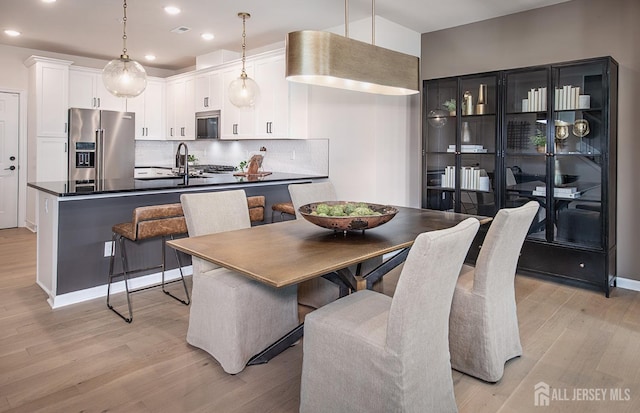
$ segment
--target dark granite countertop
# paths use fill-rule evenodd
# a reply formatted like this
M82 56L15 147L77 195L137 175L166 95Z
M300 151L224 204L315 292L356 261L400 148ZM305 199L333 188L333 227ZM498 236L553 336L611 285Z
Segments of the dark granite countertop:
M241 187L256 184L264 185L275 184L285 181L290 181L327 178L329 176L305 174L281 173L275 172L269 175L260 177L243 177L230 174L216 174L211 177L191 177L185 186L183 178L178 177L163 179L136 179L132 178L92 181L68 181L34 182L28 183L29 187L60 197L66 197L124 193L150 191L169 191L220 186L236 186Z

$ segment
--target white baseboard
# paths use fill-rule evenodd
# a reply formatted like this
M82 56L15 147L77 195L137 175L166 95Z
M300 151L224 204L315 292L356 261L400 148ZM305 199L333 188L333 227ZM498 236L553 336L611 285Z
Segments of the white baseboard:
M107 284L51 297L47 300L52 309L54 309L102 297L106 297L107 293ZM136 289L150 286L161 282L162 273L156 273L130 279L129 286L130 289ZM172 281L180 278L180 273L178 269L173 269L165 272L165 281ZM111 289L111 294L123 292L125 291L124 281L120 281L112 284ZM192 266L183 267L184 276L192 275Z
M616 282L616 286L620 288L636 291L640 291L640 281L632 279L629 279L617 277Z

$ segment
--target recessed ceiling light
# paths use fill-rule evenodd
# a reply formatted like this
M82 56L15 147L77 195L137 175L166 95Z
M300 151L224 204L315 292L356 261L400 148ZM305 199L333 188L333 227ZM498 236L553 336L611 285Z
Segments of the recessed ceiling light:
M156 56L151 54L147 54L146 56L145 54L145 59L148 61L154 61L156 58Z
M20 32L15 30L7 29L8 30L4 30L4 33L8 35L8 36L15 37L20 35L21 34Z
M164 8L165 12L171 15L175 15L180 13L181 11L178 7L172 6L168 6Z
M57 1L55 0L42 0L42 2L47 3L53 3Z
M200 35L205 40L210 40L214 39L214 35L210 33L204 33Z

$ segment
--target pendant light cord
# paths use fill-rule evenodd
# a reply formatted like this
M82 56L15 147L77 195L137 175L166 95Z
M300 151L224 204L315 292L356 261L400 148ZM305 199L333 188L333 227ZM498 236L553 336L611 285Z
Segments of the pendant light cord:
M122 36L123 42L123 57L125 58L129 57L127 56L126 39L127 41L126 28L127 16L126 14L127 4L126 0L124 0L123 9L123 38Z
M242 17L243 24L242 39L242 70L241 75L242 79L247 77L245 69L245 60L246 38L246 18L251 15L247 13L239 13L239 17Z

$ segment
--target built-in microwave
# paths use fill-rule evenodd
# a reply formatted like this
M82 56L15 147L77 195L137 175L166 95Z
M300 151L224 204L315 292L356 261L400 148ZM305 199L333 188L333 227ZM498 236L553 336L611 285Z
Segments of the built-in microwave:
M206 112L196 112L196 139L220 139L220 111L208 111Z

